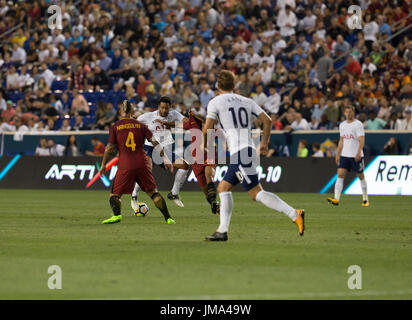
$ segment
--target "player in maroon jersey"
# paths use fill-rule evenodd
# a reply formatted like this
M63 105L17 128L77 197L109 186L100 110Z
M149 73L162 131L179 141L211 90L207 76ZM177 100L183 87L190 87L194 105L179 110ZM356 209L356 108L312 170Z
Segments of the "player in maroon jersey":
M116 223L121 221L121 203L120 199L123 194L131 194L133 190L135 182L139 184L142 190L146 192L151 198L158 209L162 212L167 224L176 224L170 215L165 201L156 188L156 184L153 177L151 167L148 162L143 146L146 138L150 141L164 159L164 165L167 170L173 171L173 167L169 160L165 154L163 149L146 125L132 118L133 108L129 100L124 100L120 110L120 120L113 124L110 129L109 138L102 161L99 173L101 175L105 172L107 160L117 147L119 154L119 159L117 172L112 184L109 201L114 215L101 223L106 224Z
M205 150L203 159L199 159L202 161L197 161L196 156L196 149L200 150L201 140L197 141L197 138L202 137L202 126L204 122L204 119L198 115L197 115L191 110L189 113L189 118L183 119L183 128L186 130L190 130L192 134L191 146L192 152L192 156L194 161L192 167L194 173L197 179L198 184L204 193L208 202L210 203L213 214L219 213L219 205L216 199L216 193L217 195L216 187L213 181L215 174L215 169L216 165L214 161L209 164L206 152ZM195 132L196 129L199 133L197 136Z

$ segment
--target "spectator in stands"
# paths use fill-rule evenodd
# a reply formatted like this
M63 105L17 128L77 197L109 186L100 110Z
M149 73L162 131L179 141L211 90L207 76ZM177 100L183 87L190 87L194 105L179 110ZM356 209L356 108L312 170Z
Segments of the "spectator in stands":
M310 130L310 128L308 123L306 119L302 117L302 115L300 112L296 112L295 117L295 119L291 125L291 128L294 130Z
M65 146L64 146L60 144L56 144L53 139L49 138L47 142L47 147L49 148L50 152L50 156L59 156L59 157L64 155Z
M206 82L204 82L202 86L202 90L199 96L200 101L202 106L206 109L209 102L215 96L214 92L210 89L210 85Z
M89 113L90 109L86 100L83 95L79 93L77 89L73 89L73 98L71 107L70 114L74 116L78 115L82 115L82 116L90 114Z
M68 93L67 92L63 92L59 100L56 101L55 109L56 109L61 116L68 115L70 112L71 105L69 99Z
M307 148L307 141L303 139L299 140L297 152L297 157L301 158L305 158L309 156L308 155L309 152Z
M187 85L184 90L183 97L183 104L184 104L186 108L190 108L193 104L195 101L199 100L199 97L194 93L189 85Z
M406 131L412 131L412 114L411 116L412 111L409 109L405 111L405 119L402 119L401 123L399 127L399 130Z
M6 100L4 99L3 92L4 91L0 90L0 111L6 110L7 109Z
M63 119L62 124L59 130L59 131L64 132L71 131L71 127L70 124L69 119Z
M76 137L75 135L70 135L67 139L67 140L64 152L64 156L76 157L81 155L77 142Z
M383 130L386 125L386 121L382 119L376 117L376 115L374 111L369 111L368 115L369 119L367 121L367 129L370 130Z
M144 103L144 110L147 111L153 111L157 108L158 104L158 102L161 96L156 92L155 91L153 83L146 87L146 97L145 95L142 99Z
M276 88L276 87L272 85L273 86L269 86L269 92L270 94L263 106L267 113L278 114L280 108L281 100L280 95L277 93Z
M268 98L266 94L264 93L262 84L258 84L256 87L256 93L252 94L252 100L261 107L264 108L264 104L266 103Z
M291 36L291 35L295 34L295 28L298 22L295 14L292 10L291 6L287 4L284 8L286 8L280 10L278 15L277 18L277 24L280 29L280 33L282 37L286 38Z
M338 145L338 140L332 140L330 145L329 147L325 147L326 151L326 157L330 157L334 158L336 156Z
M314 143L312 146L312 153L313 151L312 157L319 158L323 158L324 156L324 155L323 151L322 151L319 143Z
M279 118L278 114L274 113L270 113L270 116L272 120L272 130L281 130L283 129L283 125Z
M113 123L116 118L117 114L116 110L114 108L113 104L110 102L108 102L103 110L104 114L97 122L97 128L101 130L104 130L109 129L111 123Z
M86 155L91 156L104 156L105 146L97 137L92 137L91 143L93 147L93 151L89 151L89 150L86 151Z
M387 155L399 155L400 153L400 149L398 140L394 137L391 137L387 142L384 147L382 153L382 154Z
M76 131L89 130L90 128L86 125L84 124L83 120L83 116L79 115L76 115L75 118L75 122L72 127L72 131Z
M16 73L16 68L13 64L9 69L7 73L6 81L6 85L7 89L12 91L17 90L20 88L19 85L19 76L17 72Z
M402 125L403 124L401 119L398 118L398 114L396 112L392 112L394 113L391 113L390 118L385 127L385 129L397 130L401 130L400 129Z
M109 90L110 88L111 83L109 78L105 71L101 69L99 65L96 65L94 69L90 74L89 80L88 81L89 83L92 87L94 91L105 90Z
M16 114L16 110L13 107L13 102L10 100L8 100L6 104L6 109L1 112L1 116L4 122L9 123L10 123L13 118Z
M50 156L50 150L48 147L46 138L42 137L39 142L39 146L36 148L34 156Z

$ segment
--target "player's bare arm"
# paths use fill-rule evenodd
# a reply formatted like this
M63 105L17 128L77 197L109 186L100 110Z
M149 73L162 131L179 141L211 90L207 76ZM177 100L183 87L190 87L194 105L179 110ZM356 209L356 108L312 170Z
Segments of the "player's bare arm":
M360 161L362 157L361 154L362 156L362 152L364 145L365 141L365 137L364 136L360 136L359 139L359 145L357 153L355 157L355 161Z
M205 118L197 114L192 110L189 111L189 116L192 116L197 119L203 123L205 122Z
M343 145L343 139L344 138L340 137L337 150L335 158L337 164L339 165L340 157L342 151Z
M210 118L206 118L206 121L203 127L202 134L203 132L203 142L204 150L207 150L207 133L209 129L213 129L215 125L216 121L216 120Z
M99 171L99 175L103 175L106 170L106 164L110 156L115 153L116 147L114 144L110 143L109 142L105 149L104 155L101 163L101 167Z
M272 122L270 117L269 116L266 112L261 112L258 117L259 119L263 124L263 135L262 139L260 143L260 153L265 156L268 151L268 147Z
M157 122L161 124L162 125L163 125L168 128L174 128L176 126L175 122L171 121L167 122L168 121L163 121L159 119L155 119L154 122Z

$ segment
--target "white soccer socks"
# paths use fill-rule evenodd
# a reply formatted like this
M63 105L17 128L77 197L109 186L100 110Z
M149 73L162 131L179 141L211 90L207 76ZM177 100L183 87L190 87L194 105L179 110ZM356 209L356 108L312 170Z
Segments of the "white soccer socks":
M340 199L341 194L343 189L344 182L344 178L340 178L338 177L336 182L335 185L335 193L334 198L339 201Z
M132 197L136 197L136 198L138 197L138 193L140 189L140 187L136 182L134 188L134 189L132 193Z
M364 180L360 180L361 187L363 196L363 201L368 201L367 186L366 179L362 179Z
M231 217L233 208L233 201L232 192L221 192L220 194L219 192L220 202L220 224L217 230L217 232L223 233L228 231Z
M265 205L267 207L285 214L294 221L297 219L297 213L295 209L290 206L285 202L279 198L276 194L272 193L263 190L258 193L256 197L256 201L261 203Z
M178 169L175 175L174 185L173 186L171 192L174 195L178 195L180 191L181 188L186 180L187 174L188 174L188 170L180 169Z

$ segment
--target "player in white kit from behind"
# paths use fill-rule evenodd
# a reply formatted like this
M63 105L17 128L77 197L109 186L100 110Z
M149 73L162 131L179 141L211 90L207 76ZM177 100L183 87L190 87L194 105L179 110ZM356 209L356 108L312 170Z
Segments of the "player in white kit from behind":
M347 172L352 170L355 171L360 180L361 187L363 195L363 199L362 206L366 207L369 206L366 181L364 175L364 158L363 149L365 141L365 135L362 122L354 118L355 110L353 106L346 106L344 110L346 121L342 122L339 127L340 133L340 138L336 155L336 162L338 166L337 173L338 176L335 185L335 191L334 198L331 197L327 198L328 202L334 205L338 206L343 188L344 180Z
M223 179L219 184L217 189L220 199L220 224L216 232L204 240L211 241L226 241L233 207L232 189L236 184L241 183L252 199L263 204L267 207L286 214L298 227L299 233L302 237L304 230L304 210L294 209L273 193L264 191L259 181L256 166L257 155L252 140L251 120L253 115L259 118L263 124L263 135L260 145L260 151L263 155L267 153L272 123L270 117L251 99L233 93L235 82L235 76L231 71L223 70L218 77L218 88L221 94L211 100L208 105L206 122L202 131L205 137L209 129L213 129L215 124L219 123L227 138L230 155L230 163L227 171Z
M172 149L166 147L173 144L174 140L170 131L170 128L174 127L176 122L181 122L185 117L175 110L171 110L171 99L167 96L162 96L159 101L158 110L142 114L137 120L147 125L149 129L166 150ZM177 171L175 175L175 180L171 191L168 195L168 199L172 200L180 207L185 207L179 196L179 192L187 177L189 166L187 162L172 152L172 154L168 155ZM152 164L156 164L164 167L160 156L149 141L145 141L144 149ZM136 213L138 206L137 198L140 187L136 184L132 194L131 206Z

